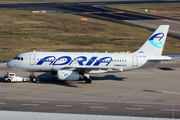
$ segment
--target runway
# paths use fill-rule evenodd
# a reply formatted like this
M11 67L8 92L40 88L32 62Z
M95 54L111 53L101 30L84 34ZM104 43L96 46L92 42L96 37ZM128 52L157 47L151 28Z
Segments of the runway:
M30 73L15 71L8 69L5 65L1 64L0 71L0 86L1 90L0 97L0 106L1 110L26 111L40 112L61 113L91 114L100 115L107 115L130 116L152 117L175 118L180 118L180 91L179 87L180 81L179 82L180 76L179 77L180 68L179 59L176 59L174 62L166 63L151 67L143 68L137 70L120 73L109 74L102 74L92 75L91 77L93 80L92 84L87 84L83 81L71 81L63 83L63 82L56 80L56 78L50 74L44 73L35 73L40 79L40 81L36 83L22 82L24 83L9 83L3 82L3 74L8 71L9 72L15 72L19 76L28 76Z

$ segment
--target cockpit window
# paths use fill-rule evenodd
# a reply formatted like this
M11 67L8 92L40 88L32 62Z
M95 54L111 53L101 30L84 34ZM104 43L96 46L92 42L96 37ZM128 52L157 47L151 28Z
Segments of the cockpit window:
M16 57L13 59L18 60L23 60L23 57Z

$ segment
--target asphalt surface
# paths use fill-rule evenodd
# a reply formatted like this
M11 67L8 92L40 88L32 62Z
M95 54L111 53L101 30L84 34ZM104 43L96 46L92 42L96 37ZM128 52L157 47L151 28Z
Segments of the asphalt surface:
M146 19L150 20L153 19L157 19L160 17L149 15L136 13L134 12L121 10L119 9L112 9L107 7L107 5L124 4L145 4L164 3L180 3L180 0L165 1L153 0L151 1L121 1L107 2L109 1L103 2L65 2L47 3L30 3L12 4L0 4L0 9L14 9L33 10L44 10L51 11L49 10L55 11L59 11L67 13L79 14L83 15L90 14L92 14L88 16L95 17L95 16L98 18L104 17L119 20L131 20ZM113 12L121 12L119 13L111 13Z
M180 59L176 59L175 62L165 63L159 65L121 73L101 74L90 75L93 80L92 84L87 84L83 81L69 81L64 83L55 79L55 77L48 73L34 73L41 79L36 83L23 82L17 83L7 83L3 81L3 74L8 71L9 72L15 72L19 76L29 76L29 73L25 72L20 72L8 69L4 64L0 64L0 86L1 90L0 95L0 110L25 111L41 112L60 113L70 113L85 114L108 115L138 116L147 117L172 118L180 118L180 91L179 87L180 83L180 78L179 74L180 70L180 65L179 63Z
M180 93L179 84L180 86L179 75L180 69L179 58L174 61L176 62L172 62L150 67L122 73L92 75L93 83L91 84L87 84L83 81L69 81L64 83L58 80L52 75L45 73L35 73L40 79L40 81L36 83L22 82L24 83L5 83L3 80L3 76L5 72L14 72L19 76L29 76L29 73L10 70L3 64L0 65L0 110L27 111L41 112L64 113L96 114L101 115L114 115L137 116L153 117L176 118L180 118ZM135 3L136 1L127 2L100 2L96 3L92 2L70 3L43 3L33 4L35 3L27 4L0 4L0 9L14 9L37 10L48 10L65 12L75 14L116 22L134 25L151 29L156 29L158 25L164 22L171 25L170 30L174 36L179 35L178 30L179 21L170 20L166 20L163 18L126 11L108 8L106 5L113 4L139 4L139 2ZM162 1L143 1L144 2L153 2L157 3ZM164 1L162 2L173 2L171 1ZM118 13L111 13L113 12L120 12ZM143 20L149 21L147 23Z
M180 1L180 0L172 0L168 1L164 0L160 1L161 0L154 0L148 1L150 0L146 0L142 1L113 1L97 2L61 2L45 3L28 3L6 4L0 4L1 9L2 8L4 8L13 9L11 8L18 9L35 10L39 10L39 8L52 9L57 9L61 10L62 7L66 8L66 5L68 9L68 6L77 6L81 7L86 6L92 6L96 5L97 6L101 6L112 5L119 4L123 5L124 4L147 4L164 3L179 3ZM71 11L70 9L69 11Z

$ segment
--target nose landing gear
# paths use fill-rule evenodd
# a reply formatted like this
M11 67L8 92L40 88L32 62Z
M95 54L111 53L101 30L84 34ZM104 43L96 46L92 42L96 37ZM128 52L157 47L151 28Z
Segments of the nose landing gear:
M36 82L40 79L38 77L33 74L35 73L31 73L30 77L29 75L30 81L31 82L37 83Z

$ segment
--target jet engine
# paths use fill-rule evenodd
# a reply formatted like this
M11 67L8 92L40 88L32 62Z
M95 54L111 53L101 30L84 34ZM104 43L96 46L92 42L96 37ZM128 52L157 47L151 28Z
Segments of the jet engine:
M83 78L84 77L77 72L75 71L62 70L58 70L57 73L58 80L65 80L63 81L70 80L78 80Z

